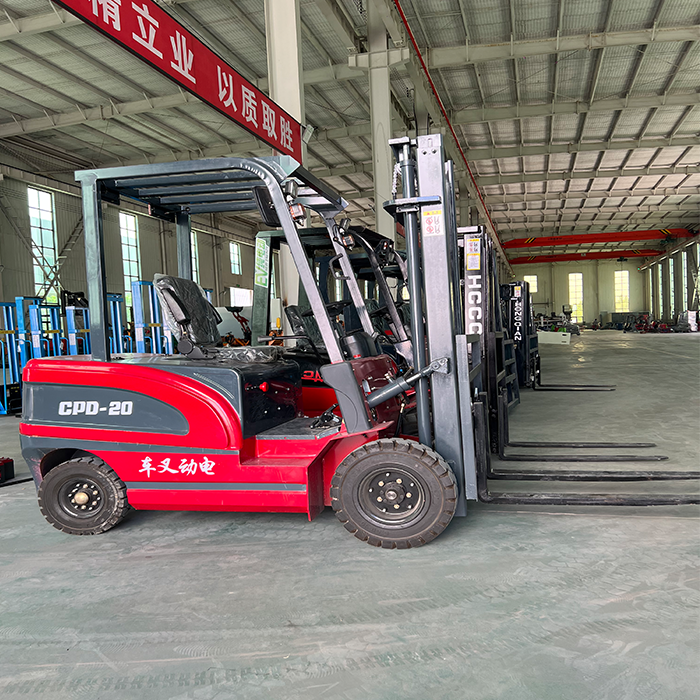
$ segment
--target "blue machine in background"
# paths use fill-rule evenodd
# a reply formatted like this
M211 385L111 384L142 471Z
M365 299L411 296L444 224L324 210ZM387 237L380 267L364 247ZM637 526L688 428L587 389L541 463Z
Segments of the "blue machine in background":
M46 304L39 296L17 296L14 302L0 302L0 416L21 409L21 379L24 366L30 359L51 356L91 354L89 307L78 302L65 306L64 313L60 304ZM124 294L107 294L110 329L110 349L112 354L129 353L174 354L173 335L164 325L160 307L152 282L137 281L132 283L133 329L128 328L124 304ZM205 294L211 303L213 296L213 289L204 289Z
M11 302L1 302L0 309L0 365L2 382L0 386L0 415L4 415L14 409L13 403L20 401L19 394L19 387L21 372L17 343L17 333L15 315L15 305Z
M163 325L161 311L153 283L146 281L134 281L132 285L132 301L134 328L135 353L166 354L173 354L172 334Z

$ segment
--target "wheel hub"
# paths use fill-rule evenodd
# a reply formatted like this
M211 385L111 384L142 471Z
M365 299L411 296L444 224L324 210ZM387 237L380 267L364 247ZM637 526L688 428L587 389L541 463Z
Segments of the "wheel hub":
M68 482L61 490L60 501L61 505L65 511L72 515L80 517L88 517L94 514L102 508L104 500L104 496L101 488L93 481L89 479L81 479Z
M385 501L393 506L400 504L406 499L406 491L400 483L392 482L380 488L380 495L383 499Z
M86 491L81 490L74 494L73 502L79 505L86 505L90 499L90 497Z
M384 468L374 472L366 477L362 484L359 496L366 513L375 519L393 521L404 521L413 517L424 503L424 495L423 488L411 474L401 469L391 468Z

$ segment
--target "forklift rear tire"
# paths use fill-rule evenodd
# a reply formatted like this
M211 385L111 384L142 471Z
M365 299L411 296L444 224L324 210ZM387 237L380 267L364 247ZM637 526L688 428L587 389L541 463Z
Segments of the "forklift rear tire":
M457 493L455 477L449 465L434 451L414 441L396 438L378 440L362 446L348 455L338 467L332 480L330 492L333 509L345 528L359 539L377 547L406 549L423 545L436 538L449 524L455 512Z
M113 470L100 460L94 457L81 457L63 463L50 470L41 483L38 492L38 499L41 512L49 523L59 530L74 535L93 535L107 531L119 523L129 510L125 485Z

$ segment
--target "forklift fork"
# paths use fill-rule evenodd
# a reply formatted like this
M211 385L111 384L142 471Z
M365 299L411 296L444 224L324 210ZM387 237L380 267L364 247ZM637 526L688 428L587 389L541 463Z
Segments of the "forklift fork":
M553 505L651 506L700 504L700 494L597 494L575 493L522 493L490 492L487 480L542 481L568 481L591 482L697 480L700 476L699 472L601 471L556 472L543 470L529 472L517 470L497 471L492 469L490 451L486 405L483 400L473 403L478 500L482 502L500 504Z
M629 462L648 462L665 461L669 457L662 455L551 455L506 454L506 446L512 446L542 448L558 447L570 449L585 448L626 448L654 447L656 443L619 443L593 442L589 443L581 442L532 442L510 443L508 425L508 410L506 401L503 393L499 393L497 401L498 419L498 450L500 461L528 462L532 461L545 462L585 462L596 463Z

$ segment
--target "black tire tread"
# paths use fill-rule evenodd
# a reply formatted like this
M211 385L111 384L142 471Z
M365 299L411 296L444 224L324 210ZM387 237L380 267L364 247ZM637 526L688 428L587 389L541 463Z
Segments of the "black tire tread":
M455 512L457 497L457 485L453 471L440 455L433 450L415 441L399 438L384 438L366 444L353 451L341 462L332 478L330 492L332 506L336 516L346 529L357 538L373 546L388 549L408 549L424 545L436 538L449 524ZM351 521L347 513L343 510L340 500L340 489L345 476L360 459L372 454L388 452L407 453L418 459L423 467L433 472L440 482L447 496L443 510L438 520L432 524L430 530L405 538L394 538L380 537L366 531Z
M127 498L127 491L126 486L116 473L101 460L95 457L81 457L71 459L55 467L45 476L44 481L57 468L67 463L75 464L79 463L87 465L107 479L114 485L117 496L117 502L114 509L114 513L104 522L97 526L90 529L80 530L66 526L55 519L51 513L45 506L42 489L44 482L40 485L38 493L38 501L41 512L47 521L55 528L65 533L79 536L100 534L109 530L114 527L122 521L130 509Z

